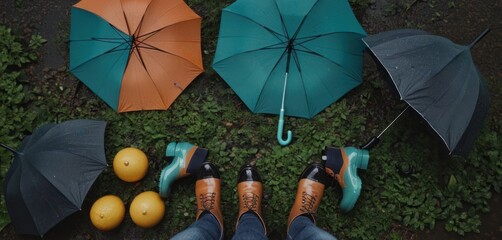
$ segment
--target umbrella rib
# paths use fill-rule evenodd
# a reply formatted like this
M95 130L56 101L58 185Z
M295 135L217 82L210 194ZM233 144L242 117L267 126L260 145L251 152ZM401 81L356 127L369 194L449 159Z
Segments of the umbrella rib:
M429 121L422 113L418 111L412 106L408 102L406 99L403 99L408 105L415 109L415 111L419 113L422 117L422 118L426 120L427 122L440 137L443 141L447 147L450 151L450 153L455 149L453 148L449 149L451 148L447 142L439 132L435 129L433 125L429 123ZM432 79L445 69L447 66L462 54L463 54L465 50L460 52L446 64L437 72L431 77L427 79ZM441 97L434 98L434 102L429 105L428 105L426 109L429 109L429 106L431 106L437 103L438 99L439 99L446 94L447 90L451 88L452 85L451 84L445 89L443 89L443 93L442 91ZM442 112L441 115L442 117L444 114L444 112Z
M123 34L122 31L121 31L111 24L109 24L112 28L124 41L125 42L131 47L132 47L132 43L131 40L124 37L121 35Z
M277 49L283 49L284 47L285 46L280 46L284 44L284 42L280 42L282 43L279 43L271 45L257 49L255 49L255 51L258 50L262 50Z
M99 55L87 60L87 61L84 62L75 67L75 68L69 70L74 70L83 65L97 58L110 53L121 51L127 50L129 48L121 49L117 49L123 45L126 44L130 45L129 44L125 42Z
M118 35L125 41L127 41L129 40L125 38L121 35L126 33L124 33L113 25L109 23L109 25L117 34Z
M138 34L141 32L142 25L145 18L146 13L150 8L153 1L150 1L147 6L145 10L145 12L142 17L139 24L138 28L137 28L134 33L135 37L137 35L136 39L138 39L142 37L142 36Z
M431 79L434 78L441 72L456 59L462 54L466 51L464 50L461 51L454 56L448 63L441 67L441 69L440 69L430 77L427 79ZM464 45L463 47L465 47Z
M286 37L289 42L289 40L290 38L286 28L284 20L281 12L279 6L278 6L276 1L274 1L274 3L276 7L276 9L279 14L280 19L282 28L284 33L284 37Z
M90 159L88 155L75 153L73 152L68 152L64 151L64 153L66 153L77 156L78 157L87 158L85 159ZM62 150L54 149L52 150L50 150L38 151L37 154L44 153L59 152ZM101 166L105 167L108 165L105 163L103 164L98 164ZM26 161L28 162L33 166L31 163L32 162ZM93 157L92 159L94 159Z
M152 32L146 33L142 35L140 35L136 38L142 38L146 36L148 36L145 40L146 40L154 35L159 32L163 30L176 24L177 24L194 20L198 19L197 18L193 18L191 19L187 19L182 21L176 22L167 26L165 26L159 29Z
M148 74L148 71L143 59L142 55L141 55L139 50L138 47L134 47L136 48L132 48L131 51L131 56L133 52L136 55L140 61L142 65L145 69Z
M357 78L353 76L353 75L346 71L346 69L344 68L339 64L315 52L310 50L308 51L297 49L296 50L295 48L293 57L294 55L295 62L299 71L301 79L302 79L301 84L302 82L303 89L305 89L305 84L304 84L302 72L300 66L299 59L297 53L298 52L302 52L314 55L324 59L334 64L340 68L341 72L345 73L347 75L352 79ZM307 99L307 106L309 114L310 114L310 110L308 102L308 98L305 91L305 99ZM309 49L307 47L303 46L305 49ZM327 86L323 83L325 82L322 82L324 86Z
M52 186L57 189L58 189L50 180L49 178L48 178L37 169L30 161L26 161L33 170L33 171L37 172ZM80 210L81 206L75 206L71 200L66 195L61 192L61 196L62 194L76 209L74 210ZM82 155L70 152L64 152L75 156L84 158L89 159L87 155ZM48 152L52 152L56 150L51 150L53 151L44 151L38 152L38 154ZM103 168L104 168L108 165L104 164L102 165L98 165Z
M144 13L141 18L140 22L139 22L138 26L134 32L134 36L139 35L139 33L141 30L141 29L145 15L146 15L146 11L147 13L149 8L150 8L152 1L150 1L147 6ZM136 38L138 38L137 36Z
M260 90L260 94L259 94L255 105L253 111L254 112L256 111L256 107L258 102L260 101L263 91L263 90L265 87L266 83L274 71L277 67L282 58L284 57L287 51L287 49L284 49L283 53L282 53L280 58L277 61L270 72L269 73L266 79L265 84L262 85Z
M146 72L147 73L149 78L155 87L160 98L164 106L166 106L167 105L164 100L162 96L161 92L159 92L159 88L156 83L153 79L149 72L147 67L140 52L139 47L135 47L136 51L134 51L132 50L136 56L137 56Z
M129 24L126 13L125 12L123 6L122 1L120 1L121 6L122 6L121 8L126 24L128 32L128 35L132 35L131 30L129 26Z
M387 73L387 74L391 79L393 81L391 81L394 85L396 89L399 89L392 76L388 69L387 69L383 63L383 62L379 57L373 50L366 41L362 40L366 45L369 50L371 51L372 55L376 57L378 61L379 62L380 62ZM399 95L400 99L400 100L404 100L402 94L401 95L400 91L397 91Z
M70 42L78 42L95 41L111 43L119 43L124 42L123 40L125 39L121 38L93 38L95 37L88 39L70 40Z
M77 206L61 191L43 174L32 164L28 161L26 162L29 162L28 167L31 167L34 172L39 174L42 178L43 179L55 189L56 189L59 194L72 206L73 206L75 211L81 210L81 206ZM36 229L39 233L44 231L47 229L41 228L40 224L42 223L33 221L34 224ZM32 207L29 206L31 205L25 204L26 208L30 214L32 216L36 216L33 211ZM57 209L57 206L49 204L47 205L52 208L53 211ZM21 196L24 201L25 197L24 194L21 191Z
M237 14L233 12L225 11L226 12L236 15L240 17L248 20L251 22L252 22L266 30L270 33L280 41L284 43L284 42L288 42L280 38L281 37L285 37L283 38L289 39L288 35L287 37L287 32L285 32L286 35L279 33L255 21L255 20L248 17ZM281 22L282 20L282 15L281 17Z
M122 36L121 34L122 32L116 28L116 27L111 24L109 24L114 31L121 37L119 38L98 38L84 39L74 40L70 40L70 42L79 42L92 41L96 41L112 43L119 43L124 42L129 44L129 40L123 37ZM110 40L111 41L106 41L106 40ZM118 40L122 40L123 41L120 41ZM116 40L117 40L117 41L113 41Z
M295 51L302 52L314 55L324 59L330 62L339 67L342 72L343 72L347 75L351 77L351 79L356 78L357 78L357 76L349 72L347 72L347 69L339 64L340 63L335 62L328 58L316 52L315 52L304 46L301 47L303 47L308 50L308 51L300 49L295 49Z
M142 34L144 35L140 35L136 38L140 38L150 34L154 34L159 31L163 29L173 25L176 24L187 21L189 21L197 19L198 18L191 18L193 19L189 19L173 23L173 24L163 27L162 28L157 30L153 32ZM160 16L156 19L159 19L165 15L173 9L175 9L181 5L182 5L182 2L180 2L178 3L166 11ZM149 11L148 10L149 7L150 9L151 2L150 2L145 12Z
M156 47L150 44L142 42L142 45L146 45L148 47L140 46L136 47L139 48L154 50L159 51L164 53L169 54L173 56L179 57L186 60L186 59L181 56L177 55L172 53Z
M463 54L465 50L460 52L452 58L453 59L446 64L438 71L428 79L432 79L434 78L456 59L462 54ZM428 106L432 106L437 103L438 100L441 99L451 87L453 85L449 85L447 88L442 90L441 96L434 98L434 102L433 102ZM407 99L403 99L409 106L410 104L405 100ZM429 122L423 115L422 117L428 122ZM434 128L430 123L429 125L433 128ZM443 139L443 140L445 143L447 142ZM446 145L449 147L447 143ZM442 114L444 114L443 112ZM439 136L439 133L438 134Z
M146 45L148 47L142 46L137 46L137 48L144 49L154 50L162 52L173 56L178 57L188 62L189 62L195 66L194 64L185 58L181 56L164 50L156 47L150 44L142 42L142 45ZM198 66L197 68L199 68Z
M299 37L301 38L296 38L296 40L306 40L303 42L301 42L297 44L302 44L304 43L320 37L323 36L334 34L341 33L339 32L332 32L330 33L319 34L317 35L311 36Z
M162 30L160 29L149 33L146 33L142 35L140 35L136 38L139 39L145 37L147 38L141 40L144 41L151 37L160 31Z
M139 54L139 49L146 49L159 51L170 55L178 57L184 60L190 62L181 56L165 51L149 44L142 42L144 46L145 45L149 47L139 46L135 47L138 49L137 51L138 53L136 54L140 60L148 75L152 81L158 91L159 88L157 86L155 82L149 73L141 55ZM161 97L162 103L165 105L167 105L162 97L162 93L158 92ZM180 84L175 83L176 86L182 90L184 90L178 85Z
M314 36L310 36L299 38L298 38L295 40L302 39L306 39L305 41L297 43L297 45L301 45L302 47L306 48L308 47L303 46L303 44L314 40L320 37L323 37L335 34L341 34L345 33L356 34L360 35L358 33L348 32L331 32L333 33L322 34ZM342 52L346 54L355 55L354 53L341 50L336 50Z
M307 104L306 104L309 115L311 114L310 109L309 99L305 90L306 89L304 80L300 65L300 61L298 56L296 52L298 50L294 49L293 52L293 58L297 67L298 68L301 80L301 84L302 84L304 90L304 94Z
M316 6L320 1L318 1L320 0L316 1L305 15L304 15L300 24L296 30L292 38L294 40L295 40L300 31L300 30L305 22L305 21L310 14L311 12Z
M302 71L300 65L298 56L296 52L297 51L294 47L292 53L295 64L301 75Z
M110 51L105 53L105 54L112 53L120 51L128 50L130 48L126 47L128 48L118 49L114 49Z
M252 52L266 50L282 49L284 48L286 52L288 50L284 47L280 47L280 44L284 44L284 42L279 43L275 44L260 48L237 53L233 55L227 57L223 59L220 59L218 62L224 61L235 56L242 54L250 53ZM277 47L270 47L272 46L279 46Z

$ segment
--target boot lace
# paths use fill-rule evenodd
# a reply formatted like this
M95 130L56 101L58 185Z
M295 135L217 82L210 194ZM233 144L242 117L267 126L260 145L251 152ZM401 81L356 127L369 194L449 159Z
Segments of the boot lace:
M214 192L210 192L208 193L200 194L199 196L199 200L202 206L202 209L198 209L202 211L206 210L209 211L213 209L214 208L216 193Z
M311 195L305 192L303 192L302 195L302 204L300 210L301 212L306 213L311 213L311 214L315 213L314 207L317 199L317 196Z
M256 211L258 202L259 200L259 196L253 193L246 193L242 195L242 198L244 203L244 207L250 210Z

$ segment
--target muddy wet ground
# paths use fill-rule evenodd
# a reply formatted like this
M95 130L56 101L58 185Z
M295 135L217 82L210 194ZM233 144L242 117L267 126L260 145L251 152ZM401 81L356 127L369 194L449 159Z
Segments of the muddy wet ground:
M369 34L400 28L420 28L435 34L447 37L459 44L467 44L486 28L491 26L492 30L472 51L474 61L487 80L490 90L490 98L501 101L502 59L502 1L496 0L476 1L464 0L436 1L410 0L406 1L388 0L376 0L365 12L359 14L362 25ZM47 0L43 1L27 0L1 0L0 5L0 23L17 30L20 35L40 34L49 41L41 48L42 55L39 61L31 67L32 74L37 75L51 69L64 70L67 64L67 43L69 31L70 8L77 0ZM444 230L444 224L438 223L435 229L417 233L418 239L502 239L502 225L501 194L494 193L490 203L491 209L490 213L481 216L482 223L479 234L469 233L465 237L461 237L454 233L449 233ZM49 232L45 239L93 239L93 230L84 213L76 213ZM16 236L12 226L8 225L0 233L0 239L32 239L32 238ZM492 107L489 116L500 118L501 114ZM90 208L89 203L83 205L84 212ZM41 81L45 80L40 77L35 79ZM78 233L74 232L75 227L79 229ZM128 236L115 236L121 239Z

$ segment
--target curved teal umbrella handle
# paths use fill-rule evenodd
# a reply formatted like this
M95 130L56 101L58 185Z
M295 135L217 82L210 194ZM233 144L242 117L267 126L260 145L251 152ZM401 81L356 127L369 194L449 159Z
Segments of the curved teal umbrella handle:
M284 124L284 109L281 109L280 114L278 125L277 135L277 139L280 145L285 146L289 144L292 140L292 131L288 130L287 135L287 139L285 140L282 139Z

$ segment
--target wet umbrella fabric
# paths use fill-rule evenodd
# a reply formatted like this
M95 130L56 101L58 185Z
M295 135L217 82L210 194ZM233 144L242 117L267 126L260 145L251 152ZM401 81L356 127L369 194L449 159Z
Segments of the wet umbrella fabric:
M70 71L97 95L116 111L121 112L144 110L167 109L188 85L203 71L200 34L201 18L195 13L181 0L83 0L73 6L71 10L70 53Z
M47 124L37 129L32 135L25 138L19 150L12 150L15 156L11 166L7 173L4 183L4 194L9 215L17 234L43 235L56 224L72 213L79 211L86 195L94 181L107 165L104 150L104 134L106 122L90 120L72 120L59 124Z
M488 109L488 91L485 81L473 62L470 50L489 30L485 31L471 44L466 46L456 44L446 38L430 34L420 30L404 29L385 32L370 36L363 39L373 56L389 75L395 89L399 94L400 98L421 115L444 142L451 153L466 156L470 151L481 128Z
M306 118L311 118L362 82L362 58L364 46L361 40L366 34L355 17L348 1L314 0L289 1L283 0L238 0L223 10L217 47L212 67L230 86L253 113L280 114L282 108L285 115Z

